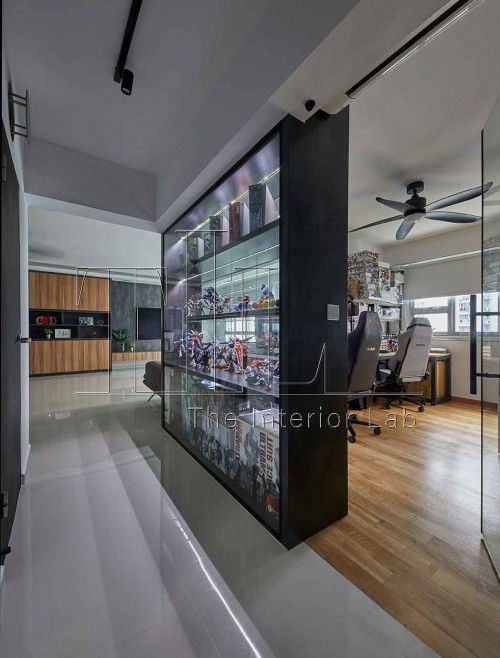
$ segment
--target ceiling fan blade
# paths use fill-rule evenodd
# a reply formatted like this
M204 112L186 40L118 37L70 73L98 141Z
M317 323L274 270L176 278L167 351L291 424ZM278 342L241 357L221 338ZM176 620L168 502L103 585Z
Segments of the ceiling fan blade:
M485 197L488 197L497 193L498 192L500 192L500 185L497 185L493 187L489 186L491 187L484 193Z
M350 233L365 229L374 226L398 220L403 218L403 215L398 215L396 216L376 221L362 226L351 230Z
M488 182L486 184L445 197L426 205L426 212L431 212L447 206L463 202L477 197L487 192L493 184L493 182Z
M406 217L399 227L396 234L396 240L403 240L409 233L412 229L416 221L417 220Z
M376 197L376 201L389 207L403 214L411 210L414 210L414 207L406 202L402 202L385 199L381 197Z
M480 217L476 215L443 211L437 212L427 212L425 216L429 219L442 221L456 223L471 223L479 221Z

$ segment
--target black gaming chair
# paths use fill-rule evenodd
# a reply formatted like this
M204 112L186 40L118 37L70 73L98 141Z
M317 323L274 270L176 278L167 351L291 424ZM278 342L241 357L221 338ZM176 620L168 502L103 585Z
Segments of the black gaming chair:
M355 401L361 401L369 395L372 391L377 372L379 353L382 337L382 327L378 313L371 311L362 311L357 326L348 336L348 387L349 393L348 398L349 408L353 407ZM370 427L376 435L381 434L381 427L359 419L356 414L349 414L347 423L349 435L348 440L353 444L357 438L353 427L354 424Z

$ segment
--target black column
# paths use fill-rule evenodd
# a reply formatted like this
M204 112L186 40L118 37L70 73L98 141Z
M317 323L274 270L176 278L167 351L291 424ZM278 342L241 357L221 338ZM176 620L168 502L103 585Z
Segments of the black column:
M282 542L291 547L347 514L347 464L346 421L347 403L344 393L347 386L347 257L349 112L347 107L334 116L319 111L304 124L290 115L283 120L281 136L281 300L281 381L290 384L282 386L282 429L281 434L282 484Z

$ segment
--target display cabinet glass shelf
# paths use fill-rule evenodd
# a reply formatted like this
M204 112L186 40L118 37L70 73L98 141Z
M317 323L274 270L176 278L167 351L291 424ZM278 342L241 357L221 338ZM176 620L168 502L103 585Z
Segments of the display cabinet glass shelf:
M163 427L182 445L287 546L292 546L345 513L346 453L344 431L315 429L311 435L282 423L292 404L299 412L317 404L326 380L333 390L345 385L345 372L334 377L323 355L325 340L331 341L330 359L345 360L341 342L346 340L337 323L327 322L326 305L334 300L345 317L346 280L347 176L347 111L333 117L320 114L305 125L288 116L163 234ZM325 409L342 409L346 406L341 395L324 398ZM330 464L333 484L318 470ZM307 518L303 504L313 506ZM332 221L339 236L332 236ZM322 228L329 234L320 237Z

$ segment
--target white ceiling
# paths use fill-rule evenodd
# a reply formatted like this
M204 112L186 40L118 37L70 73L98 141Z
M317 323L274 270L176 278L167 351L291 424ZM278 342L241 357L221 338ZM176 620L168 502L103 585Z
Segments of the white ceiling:
M182 132L205 97L234 55L236 48L268 5L269 0L209 0L173 3L162 0L144 1L126 65L135 72L133 94L127 99L112 79L131 0L84 1L54 0L47 2L28 0L21 2L6 2L5 12L10 32L17 41L15 68L17 85L29 88L32 102L32 131L35 136L137 169L154 173L176 143L178 134Z
M413 180L423 180L425 184L424 196L430 201L481 184L481 131L500 90L500 1L486 0L465 18L450 27L398 67L375 83L350 104L350 195L349 224L351 228L398 214L375 201L376 196L399 200L406 200L406 184ZM378 246L394 243L398 222L350 234ZM404 242L436 233L466 228L437 221L421 220ZM455 206L450 210L480 214L480 199Z
M144 0L127 65L135 71L134 93L126 98L111 78L131 0L84 1L54 0L50 2L6 0L3 4L3 22L13 80L17 89L30 88L33 135L42 139L157 175L156 189L158 226L164 226L183 210L263 133L263 128L287 111L301 117L304 98L316 97L319 107L332 111L339 106L345 90L441 9L446 0L421 0L401 5L400 0L272 0L185 0L182 4L163 0ZM406 183L413 179L424 179L427 199L434 199L480 183L480 131L499 89L498 63L500 59L500 1L484 0L483 4L351 103L350 225L354 227L395 214L376 203L375 195L404 200ZM396 224L351 234L377 245L393 242ZM414 229L407 241L437 231L450 231L450 224L423 222ZM457 210L477 212L477 203L470 202Z
M197 133L204 120L216 129L216 121L233 121L235 103L245 102L253 113L355 4L358 0L312 0L306 5L300 0L195 0L144 0L126 65L135 73L133 94L126 98L112 79L131 0L51 0L47 3L36 0L6 0L3 4L14 79L19 89L29 88L32 108L32 131L34 136L140 170L156 174L175 156L179 158L190 130ZM200 143L198 156L202 159L204 145ZM206 104L218 113L214 117Z

